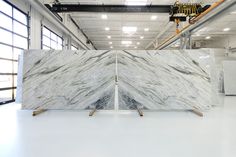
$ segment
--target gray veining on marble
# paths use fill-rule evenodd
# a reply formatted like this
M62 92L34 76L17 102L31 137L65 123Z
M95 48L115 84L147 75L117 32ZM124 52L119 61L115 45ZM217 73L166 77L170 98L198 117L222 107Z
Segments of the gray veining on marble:
M22 109L34 109L38 107L46 109L88 109L96 107L99 109L105 109L109 110L114 108L114 99L115 83L114 79L115 73L115 64L116 56L115 51L56 51L52 50L48 51L38 50L32 50L24 52L23 85L23 96Z
M152 110L185 110L192 109L195 107L201 110L206 110L212 107L212 91L209 66L210 66L209 50L173 51L174 50L150 51L134 51L125 50L123 51L119 51L117 55L118 61L118 83L119 109L134 109L137 107Z

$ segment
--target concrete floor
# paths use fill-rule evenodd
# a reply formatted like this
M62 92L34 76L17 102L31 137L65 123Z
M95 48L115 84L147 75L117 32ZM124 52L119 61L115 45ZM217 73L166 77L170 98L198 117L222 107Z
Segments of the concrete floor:
M197 116L189 112L145 112L144 117L140 118L136 112L112 112L97 112L94 117L88 117L88 112L62 111L49 111L35 117L31 117L31 111L22 111L19 104L14 104L5 105L0 107L0 157L236 157L236 97L224 97L224 105L213 109L205 114L203 118Z

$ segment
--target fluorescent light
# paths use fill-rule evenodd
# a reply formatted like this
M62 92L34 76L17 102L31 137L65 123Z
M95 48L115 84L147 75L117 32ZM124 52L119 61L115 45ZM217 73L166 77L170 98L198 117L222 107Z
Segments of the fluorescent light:
M175 47L179 47L180 45L180 43L176 43L175 46Z
M140 42L135 43L138 45L140 45Z
M110 46L112 43L113 42L109 42Z
M204 38L206 39L211 39L211 36L207 36L207 37Z
M196 36L200 36L200 34L196 34Z
M149 31L149 28L144 28L144 31L147 31L145 32Z
M224 28L223 31L229 31L231 29L229 28Z
M140 39L143 39L145 37L141 36L140 35Z
M152 20L156 20L157 18L157 16L156 15L152 15L150 19Z
M137 46L133 47L136 49L137 49Z
M205 55L207 56L201 56L198 58L202 59L205 59L210 58L210 55Z
M103 19L107 19L108 18L106 14L102 14L101 17Z
M125 5L137 5L135 6L140 5L146 5L147 4L147 0L125 0Z
M110 46L111 49L113 49L113 46Z
M122 44L127 45L132 44L132 41L121 41Z
M236 14L236 11L234 11L229 14Z
M111 39L111 36L107 36L108 39Z
M109 27L105 27L105 30L108 31L111 29Z
M130 27L124 26L123 28L122 26L122 31L125 33L131 34L129 33L135 33L137 31L137 27Z

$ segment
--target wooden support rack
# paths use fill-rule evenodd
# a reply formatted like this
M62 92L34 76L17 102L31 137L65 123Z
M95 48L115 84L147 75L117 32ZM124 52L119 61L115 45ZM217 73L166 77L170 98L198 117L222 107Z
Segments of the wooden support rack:
M136 106L135 108L136 108L140 116L140 117L144 117L142 116L144 115L140 107Z
M89 116L93 116L97 109L96 110L96 106L91 112L90 110Z
M141 109L137 108L137 110L141 118L143 115L143 113Z
M48 110L45 109L37 109L33 111L32 116L35 116L40 114Z
M201 117L203 117L203 114L200 110L199 112L199 108L198 110L195 106L193 110L190 110L195 114Z

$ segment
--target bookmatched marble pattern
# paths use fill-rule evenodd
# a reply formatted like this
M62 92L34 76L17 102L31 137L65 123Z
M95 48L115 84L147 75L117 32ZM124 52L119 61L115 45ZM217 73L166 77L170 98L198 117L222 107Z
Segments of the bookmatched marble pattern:
M119 109L124 109L122 110L140 108L152 110L187 110L197 108L202 111L209 109L212 105L212 93L210 71L210 59L209 50L191 50L181 51L175 50L149 51L125 50L123 51L119 51L117 55L118 63L118 85Z
M23 68L23 92L22 109L35 109L39 107L46 109L88 109L96 107L99 109L105 109L109 110L114 108L114 103L115 81L114 82L115 73L116 55L114 51L57 51L51 50L47 51L41 50L31 50L24 52L23 61L24 59Z

